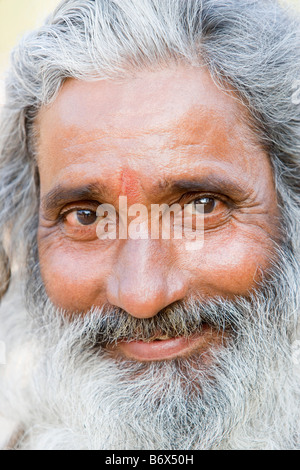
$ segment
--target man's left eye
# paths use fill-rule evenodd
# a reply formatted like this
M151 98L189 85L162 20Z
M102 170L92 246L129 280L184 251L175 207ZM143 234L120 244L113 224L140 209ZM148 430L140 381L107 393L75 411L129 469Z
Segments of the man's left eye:
M204 214L207 214L212 213L216 206L216 199L211 197L202 197L193 201L196 211L197 211L198 208L201 212L201 214L203 209Z
M211 229L224 223L227 221L231 213L231 209L229 204L219 196L209 195L200 195L195 197L187 203L184 204L184 216L188 217L192 217L194 223L198 216L202 217L203 215L204 219L205 229Z

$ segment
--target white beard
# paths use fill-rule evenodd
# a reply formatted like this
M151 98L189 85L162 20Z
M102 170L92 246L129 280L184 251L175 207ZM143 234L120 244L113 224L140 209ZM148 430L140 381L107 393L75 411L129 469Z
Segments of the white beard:
M88 322L88 317L83 321L65 322L49 301L41 314L42 322L37 326L36 313L31 317L21 308L17 307L15 297L11 304L8 300L2 305L0 339L5 340L7 347L7 364L0 367L0 413L17 421L23 431L23 438L18 440L17 449L51 450L68 449L131 449L177 449L300 449L300 375L292 359L291 343L295 341L295 327L299 310L298 298L295 293L280 303L261 298L253 305L242 301L244 319L243 326L229 345L213 352L213 365L207 369L202 366L200 357L159 363L141 364L127 360L116 361L101 347L96 353L85 340Z

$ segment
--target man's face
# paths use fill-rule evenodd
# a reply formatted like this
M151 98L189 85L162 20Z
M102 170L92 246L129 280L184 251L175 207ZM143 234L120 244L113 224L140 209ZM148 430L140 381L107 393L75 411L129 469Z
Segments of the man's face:
M255 287L268 267L273 250L273 240L277 237L278 217L277 200L269 158L256 141L247 124L248 118L246 111L233 94L220 91L204 69L180 66L155 72L142 72L134 79L117 83L112 81L82 82L71 80L66 81L54 103L41 111L37 122L39 133L38 156L41 190L40 220L38 238L41 273L47 293L54 304L71 312L87 311L93 306L114 305L137 318L151 318L170 305L196 296L205 299L220 297L231 299L240 295L244 296ZM99 204L108 203L118 209L120 196L127 196L128 206L138 203L150 208L152 204L198 204L204 206L204 247L189 252L182 240L146 239L100 240L96 232L97 221L95 214ZM163 341L119 343L114 347L114 352L139 361L163 360L196 352L202 353L221 342L219 332L205 327L202 332L188 340L180 338Z

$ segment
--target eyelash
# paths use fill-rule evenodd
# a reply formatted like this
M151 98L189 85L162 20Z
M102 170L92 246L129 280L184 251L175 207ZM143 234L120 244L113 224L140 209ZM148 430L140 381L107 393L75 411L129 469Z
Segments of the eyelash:
M199 199L204 198L209 198L214 199L221 202L225 204L230 208L233 208L235 205L232 200L225 196L219 194L209 193L201 193L189 192L191 193L186 193L180 198L180 202L185 203L183 204L190 203L191 203ZM186 203L185 200L189 200Z
M203 193L189 192L191 193L186 193L179 198L179 203L188 204L202 198L211 198L226 204L229 208L233 208L235 205L232 200L225 196L219 194L209 193ZM62 210L58 217L58 222L63 222L69 213L71 213L74 211L84 210L88 210L96 212L97 208L101 203L97 201L82 201L82 202L75 204L71 207ZM93 205L93 207L89 206Z
M58 221L64 221L68 214L72 213L74 211L84 210L88 210L96 212L97 208L101 203L94 201L85 201L78 203L74 203L74 206L63 209L60 213L58 217ZM93 207L90 206L94 205L93 206Z

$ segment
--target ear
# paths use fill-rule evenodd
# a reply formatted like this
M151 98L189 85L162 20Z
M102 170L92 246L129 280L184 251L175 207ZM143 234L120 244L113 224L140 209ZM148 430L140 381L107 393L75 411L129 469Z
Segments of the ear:
M10 283L11 276L11 272L9 259L5 251L1 242L0 243L0 301L4 295L7 291Z

